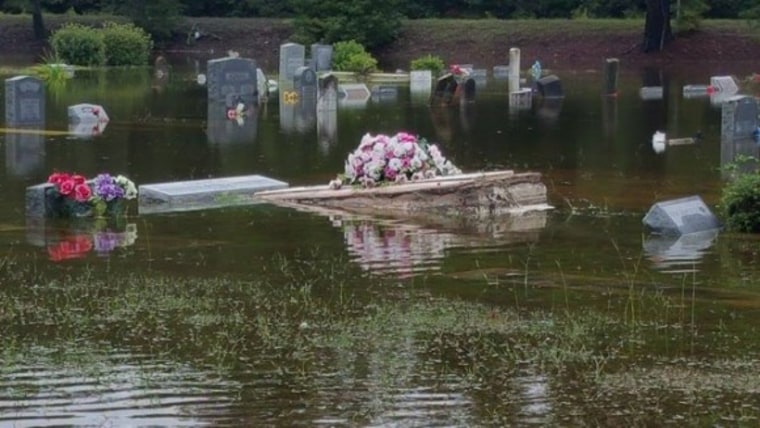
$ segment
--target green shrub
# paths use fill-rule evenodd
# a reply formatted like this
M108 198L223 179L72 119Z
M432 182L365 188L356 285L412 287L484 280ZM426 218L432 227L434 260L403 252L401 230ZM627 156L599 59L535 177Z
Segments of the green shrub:
M371 54L367 52L363 46L354 40L334 43L333 68L337 71L349 71L364 74L370 73L377 70L377 61Z
M445 63L440 57L429 54L428 55L412 60L410 66L411 70L430 70L434 76L440 75L445 68Z
M92 66L104 65L105 61L105 46L102 33L94 28L74 23L67 23L52 34L50 41L55 56L69 64L75 65Z
M114 66L137 65L144 65L148 64L149 59L152 47L152 42L151 38L143 29L131 24L118 24L111 22L107 22L104 26L102 32L105 46L106 64Z
M720 206L726 225L729 230L740 232L760 233L760 173L756 172L751 173L742 173L735 177L723 190L721 198Z

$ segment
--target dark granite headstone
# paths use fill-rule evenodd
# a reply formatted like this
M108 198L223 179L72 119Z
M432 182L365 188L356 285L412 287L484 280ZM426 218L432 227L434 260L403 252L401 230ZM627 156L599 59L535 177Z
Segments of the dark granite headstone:
M44 84L41 80L34 77L26 76L17 76L5 80L5 117L6 127L12 128L19 127L40 127L44 126L45 118L45 89Z
M209 102L223 102L229 107L233 107L241 101L249 107L257 104L258 91L256 62L252 59L228 57L207 61L207 78L208 98Z
M721 224L698 195L660 202L653 205L643 219L643 224L655 233L665 235L679 235L721 228Z
M300 67L296 72L294 79L294 89L298 95L298 103L296 127L298 130L304 132L310 129L316 119L317 97L318 88L317 87L317 76L315 71L308 67Z
M756 100L750 96L733 96L725 100L722 105L722 120L721 137L724 139L740 139L751 138L758 125L758 108Z
M305 65L305 48L303 45L295 43L287 43L280 46L280 51L279 74L278 80L292 82L297 69Z
M477 86L476 80L472 78L467 78L462 85L461 100L462 103L470 103L475 101L476 88Z
M317 72L324 72L332 70L333 45L318 44L316 43L311 45L311 57L313 69Z
M541 96L545 98L560 98L564 97L564 93L560 79L555 75L549 75L539 79L536 83L538 91Z
M469 77L475 80L478 87L483 87L487 85L487 69L473 69L470 73Z
M437 80L435 86L431 99L431 104L438 105L449 105L452 101L456 93L458 87L458 83L455 77L451 74L446 74Z

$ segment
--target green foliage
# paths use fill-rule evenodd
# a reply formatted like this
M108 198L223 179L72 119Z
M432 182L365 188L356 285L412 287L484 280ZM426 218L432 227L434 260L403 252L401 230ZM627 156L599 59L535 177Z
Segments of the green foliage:
M293 0L296 13L295 27L297 28L297 37L304 42L316 42L333 43L341 41L354 40L369 49L377 48L393 42L398 36L403 16L400 11L400 0L387 0L383 1L369 0Z
M74 23L70 23L63 26L53 33L50 39L50 43L56 57L69 64L88 66L97 66L105 64L105 46L102 33L94 28Z
M31 66L31 72L45 82L49 89L56 90L63 88L68 78L66 69L61 65L65 62L54 53L46 52L45 53L42 58L42 63Z
M106 53L106 64L114 66L137 65L146 65L149 59L152 47L152 41L150 37L143 29L131 24L118 24L111 22L107 22L104 26L102 30Z
M353 40L338 42L334 44L333 65L333 69L337 71L349 71L364 74L370 73L377 70L377 60L369 53L365 49L361 44Z
M739 232L760 233L760 173L755 171L747 173L739 173L735 177L723 190L721 197L720 207L728 229Z
M421 57L415 59L411 61L410 66L411 70L430 70L434 76L440 75L445 68L445 63L440 57L429 54L428 55Z
M676 20L676 27L678 32L686 32L695 31L700 28L702 17L709 7L705 2L705 0L681 0L681 11L677 11Z
M178 29L182 18L183 6L180 0L132 0L128 1L118 0L110 0L113 11L117 14L125 16L131 19L135 25L144 29L155 40L168 40Z

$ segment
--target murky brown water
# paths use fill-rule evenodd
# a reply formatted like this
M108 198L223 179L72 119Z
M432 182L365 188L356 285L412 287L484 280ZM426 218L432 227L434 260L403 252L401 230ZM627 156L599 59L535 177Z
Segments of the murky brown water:
M0 345L0 426L340 426L753 425L759 416L757 382L760 240L753 236L719 233L671 239L646 235L640 219L655 201L697 194L714 207L723 184L720 166L730 160L720 140L720 109L705 98L683 99L680 85L707 82L710 76L667 75L670 91L665 101L642 101L637 94L644 77L627 73L617 100L602 99L598 73L560 72L567 95L563 102L509 115L504 82L492 81L469 110L433 110L409 97L402 88L395 100L339 109L337 134L317 144L314 122L284 123L275 100L259 111L257 121L231 135L207 127L205 89L195 84L192 65L176 64L168 84L158 86L147 71L82 72L64 91L47 94L47 129L67 130L66 106L81 102L104 104L112 120L98 138L0 134L5 174L0 179L5 209L0 212ZM326 215L262 206L132 217L124 224L30 222L24 215L24 188L43 181L54 168L93 175L104 170L128 174L137 184L258 173L297 184L325 183L342 169L343 159L365 133L409 129L440 143L446 154L465 170L509 168L541 171L557 210L510 223L469 228L342 215ZM658 156L649 144L657 128L681 138L701 131L703 138L696 146L675 147ZM757 145L744 150L757 156Z

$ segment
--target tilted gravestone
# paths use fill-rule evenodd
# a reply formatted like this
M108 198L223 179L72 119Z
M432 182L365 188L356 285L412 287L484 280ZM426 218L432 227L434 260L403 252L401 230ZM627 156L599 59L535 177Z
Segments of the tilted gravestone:
M459 87L459 83L455 77L451 74L447 74L440 77L436 82L431 99L431 104L438 105L447 105L451 104Z
M339 86L337 77L332 74L326 74L318 78L318 93L317 110L318 112L325 111L337 111L338 87Z
M731 96L723 102L722 106L721 135L722 139L747 139L751 138L758 125L758 109L757 102L752 96Z
M333 45L320 44L316 43L311 45L311 58L313 67L316 72L326 72L332 70Z
M475 101L475 97L477 84L475 79L471 78L467 78L462 85L460 99L460 103L470 103Z
M209 102L223 102L229 107L234 107L241 101L247 106L255 106L258 100L257 69L256 62L252 59L228 57L207 61L207 77L208 98Z
M5 117L6 127L44 126L45 118L45 92L44 83L39 79L29 76L17 76L5 80Z
M643 224L655 233L665 235L679 235L721 228L721 224L698 195L660 202L653 205L642 220Z
M22 128L26 130L42 130L45 126L45 90L44 83L36 78L28 76L17 76L5 80L5 127L12 128ZM42 133L25 132L21 133L7 133L5 139L5 157L6 171L15 176L30 176L36 172L44 166L45 150L45 141Z
M545 98L559 98L564 97L564 94L562 86L561 81L558 76L554 75L549 75L539 79L536 83L539 93L539 94Z
M305 65L305 48L303 45L295 43L287 43L280 46L279 76L278 80L283 81L292 82L296 72L296 70Z

